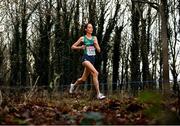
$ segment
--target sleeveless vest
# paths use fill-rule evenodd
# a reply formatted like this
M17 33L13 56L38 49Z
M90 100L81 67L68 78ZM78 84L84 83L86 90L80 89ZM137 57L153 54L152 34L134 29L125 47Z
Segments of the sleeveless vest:
M85 34L84 39L84 43L85 47L84 54L85 54L89 56L95 56L96 54L94 44L94 37L93 35L91 39L88 39Z

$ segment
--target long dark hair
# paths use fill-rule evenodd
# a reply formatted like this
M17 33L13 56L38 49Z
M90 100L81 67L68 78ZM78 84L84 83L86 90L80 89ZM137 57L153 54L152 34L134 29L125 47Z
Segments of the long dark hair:
M84 25L83 34L86 35L86 30L84 29L88 29L87 28L90 23L93 27L93 30L94 28L94 27L92 23L90 22L89 22ZM93 31L92 35L94 35L94 29Z

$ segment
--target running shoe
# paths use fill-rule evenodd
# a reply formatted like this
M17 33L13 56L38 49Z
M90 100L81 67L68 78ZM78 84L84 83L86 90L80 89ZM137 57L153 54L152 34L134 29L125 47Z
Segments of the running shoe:
M75 85L71 83L69 91L70 94L72 94L74 90L75 86Z
M97 99L101 100L102 99L106 98L106 96L105 96L101 93L100 92L97 96Z

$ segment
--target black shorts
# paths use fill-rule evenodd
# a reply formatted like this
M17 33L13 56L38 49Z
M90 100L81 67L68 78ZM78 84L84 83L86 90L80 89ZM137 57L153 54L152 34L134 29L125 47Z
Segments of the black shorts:
M85 54L82 56L82 62L86 61L90 61L94 66L95 60L95 56L89 56Z

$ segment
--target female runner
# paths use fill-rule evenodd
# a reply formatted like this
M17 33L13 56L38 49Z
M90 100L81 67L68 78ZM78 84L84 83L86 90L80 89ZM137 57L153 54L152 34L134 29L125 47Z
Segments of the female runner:
M77 85L81 84L86 81L86 80L90 73L91 74L93 79L93 83L95 87L97 95L97 99L103 99L106 97L101 93L100 93L98 77L99 72L95 69L94 65L96 52L96 49L99 54L101 50L96 36L92 36L93 31L93 27L91 23L87 23L85 26L85 30L84 28L86 34L85 35L80 37L77 42L76 42L72 45L71 49L76 50L84 50L84 52L82 58L82 65L84 66L84 70L83 74L75 83L70 85L70 88L69 93L73 93L74 90Z

